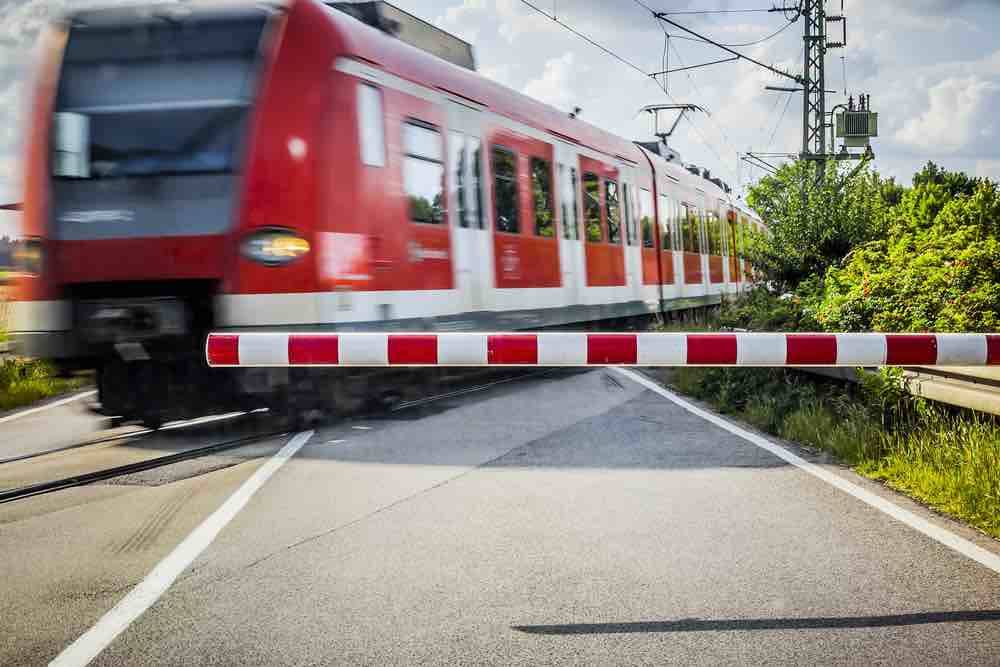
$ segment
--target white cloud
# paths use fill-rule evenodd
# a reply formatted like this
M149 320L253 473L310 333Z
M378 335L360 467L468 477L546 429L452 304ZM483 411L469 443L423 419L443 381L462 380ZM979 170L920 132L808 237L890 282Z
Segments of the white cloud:
M922 113L909 119L895 134L895 139L915 149L935 153L981 155L983 151L996 151L994 140L998 129L996 111L1000 106L1000 83L975 76L949 78L931 87L928 93L928 106Z
M527 95L563 110L571 110L575 103L580 104L580 96L573 86L578 82L585 81L586 67L576 66L576 59L573 52L568 52L559 57L548 60L544 66L542 75L528 82L522 91Z
M984 160L976 160L973 175L977 176L990 178L1000 182L1000 159L988 159Z

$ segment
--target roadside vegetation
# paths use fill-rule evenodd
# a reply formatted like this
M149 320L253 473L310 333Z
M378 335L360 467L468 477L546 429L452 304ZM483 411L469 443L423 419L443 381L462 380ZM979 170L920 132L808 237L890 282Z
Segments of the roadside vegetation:
M84 378L66 378L58 377L53 366L44 361L10 358L0 359L0 411L12 409L80 388L87 382Z
M991 416L951 410L906 395L899 374L886 372L864 379L858 388L784 369L682 368L669 380L679 391L712 404L718 411L736 416L763 431L831 455L860 474L881 482L1000 540L1000 424Z
M832 166L820 183L809 166L794 163L758 183L747 198L769 224L769 234L752 237L748 253L765 284L724 305L706 328L733 328L764 331L837 331L948 332L997 331L1000 317L1000 190L996 183L927 165L906 188L867 169L852 177ZM669 381L679 390L749 422L763 431L830 454L859 472L1000 539L1000 422L992 416L944 407L910 395L898 368L860 376L856 386L784 369L683 368L674 373Z
M87 383L86 378L58 378L55 367L45 361L21 359L3 355L7 351L0 348L0 411L5 411L77 389ZM9 303L0 286L0 344L5 344L8 339L6 324L9 311Z

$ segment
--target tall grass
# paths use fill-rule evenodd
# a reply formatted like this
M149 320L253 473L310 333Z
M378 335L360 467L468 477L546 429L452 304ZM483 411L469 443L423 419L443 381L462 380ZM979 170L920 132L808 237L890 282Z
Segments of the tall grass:
M882 456L863 461L858 467L859 471L892 487L909 494L935 508L964 520L1000 539L1000 428L994 420L978 416L941 415L908 432L884 433Z
M921 501L935 509L965 521L996 538L1000 538L1000 425L994 418L968 412L949 411L906 396L891 375L868 382L859 389L814 380L790 371L766 369L704 369L684 368L674 373L672 382L679 391L708 401L723 411L734 413L762 430L809 447L828 452L863 475L882 482Z

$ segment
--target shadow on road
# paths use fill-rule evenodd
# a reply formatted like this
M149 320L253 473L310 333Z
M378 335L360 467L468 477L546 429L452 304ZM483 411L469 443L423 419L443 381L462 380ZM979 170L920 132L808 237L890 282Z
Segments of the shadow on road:
M875 628L946 623L996 621L1000 620L1000 610L970 610L966 611L931 612L869 616L797 618L729 619L712 620L692 618L669 621L656 621L538 625L518 625L511 628L528 634L549 635L573 635L729 631L786 630Z

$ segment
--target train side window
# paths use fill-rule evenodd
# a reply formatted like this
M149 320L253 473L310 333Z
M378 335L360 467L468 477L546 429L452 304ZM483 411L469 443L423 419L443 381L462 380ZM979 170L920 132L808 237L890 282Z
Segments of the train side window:
M569 190L569 178L567 173L566 166L562 163L558 163L557 167L558 177L558 184L560 196L560 213L563 231L562 235L564 239L570 239L570 214L569 207L570 203Z
M690 208L686 203L683 208L681 223L682 251L686 252L693 252L692 233L692 213Z
M654 248L653 223L653 198L651 192L644 188L640 188L639 195L640 214L641 218L640 223L643 247L650 248Z
M482 199L482 152L481 143L478 138L468 137L466 145L468 154L471 158L471 166L472 170L471 177L468 181L468 187L469 191L467 203L470 212L469 216L475 223L476 228L484 230L484 223Z
M720 219L718 213L714 211L709 211L706 216L706 221L709 250L709 254L718 256L723 254L722 239L720 231Z
M737 232L737 222L734 214L732 221L728 220L728 230L729 234L728 238L729 242L729 251L728 255L731 257L735 257L741 254Z
M579 217L578 182L578 173L576 167L570 167L570 181L569 185L570 191L570 198L572 202L572 223L570 231L570 236L566 237L574 240L580 240L579 222L580 223Z
M438 224L444 221L444 194L443 190L444 170L440 132L433 127L420 123L408 121L404 124L403 131L404 156L403 175L404 187L409 200L410 218L416 222Z
M614 244L621 244L620 221L620 205L618 193L618 184L612 180L605 180L605 205L607 213L608 239L609 243Z
M634 245L634 238L632 226L633 222L633 213L630 200L631 190L626 182L621 183L622 193L622 210L626 235L626 245Z
M497 231L515 234L519 233L517 173L517 156L513 151L495 144L492 149L492 160L494 176L495 223Z
M465 228L469 226L469 221L467 199L467 161L464 135L459 132L452 131L449 136L449 157L451 173L451 187L454 192L456 204L456 215L459 226Z
M707 249L706 222L706 215L704 210L698 208L697 213L697 228L698 252L704 254Z
M673 248L678 251L683 250L683 233L682 235L684 207L676 200L672 200L673 205L672 212L672 227L674 231L674 241Z
M552 239L555 234L554 217L552 201L551 167L549 162L540 158L532 157L530 161L533 206L535 219L535 235Z
M583 190L584 222L586 230L586 242L601 242L603 238L601 223L600 185L598 177L590 172L583 172Z
M369 84L361 83L358 88L357 107L361 160L363 164L370 166L381 167L385 166L385 154L384 121L382 106L382 94L378 88Z
M701 241L701 226L699 218L698 211L693 207L686 205L683 225L684 229L684 251L692 253L700 253L702 244Z
M659 223L661 231L661 250L670 250L672 246L672 237L670 220L671 202L666 194L660 194L660 208L659 206L660 216Z

